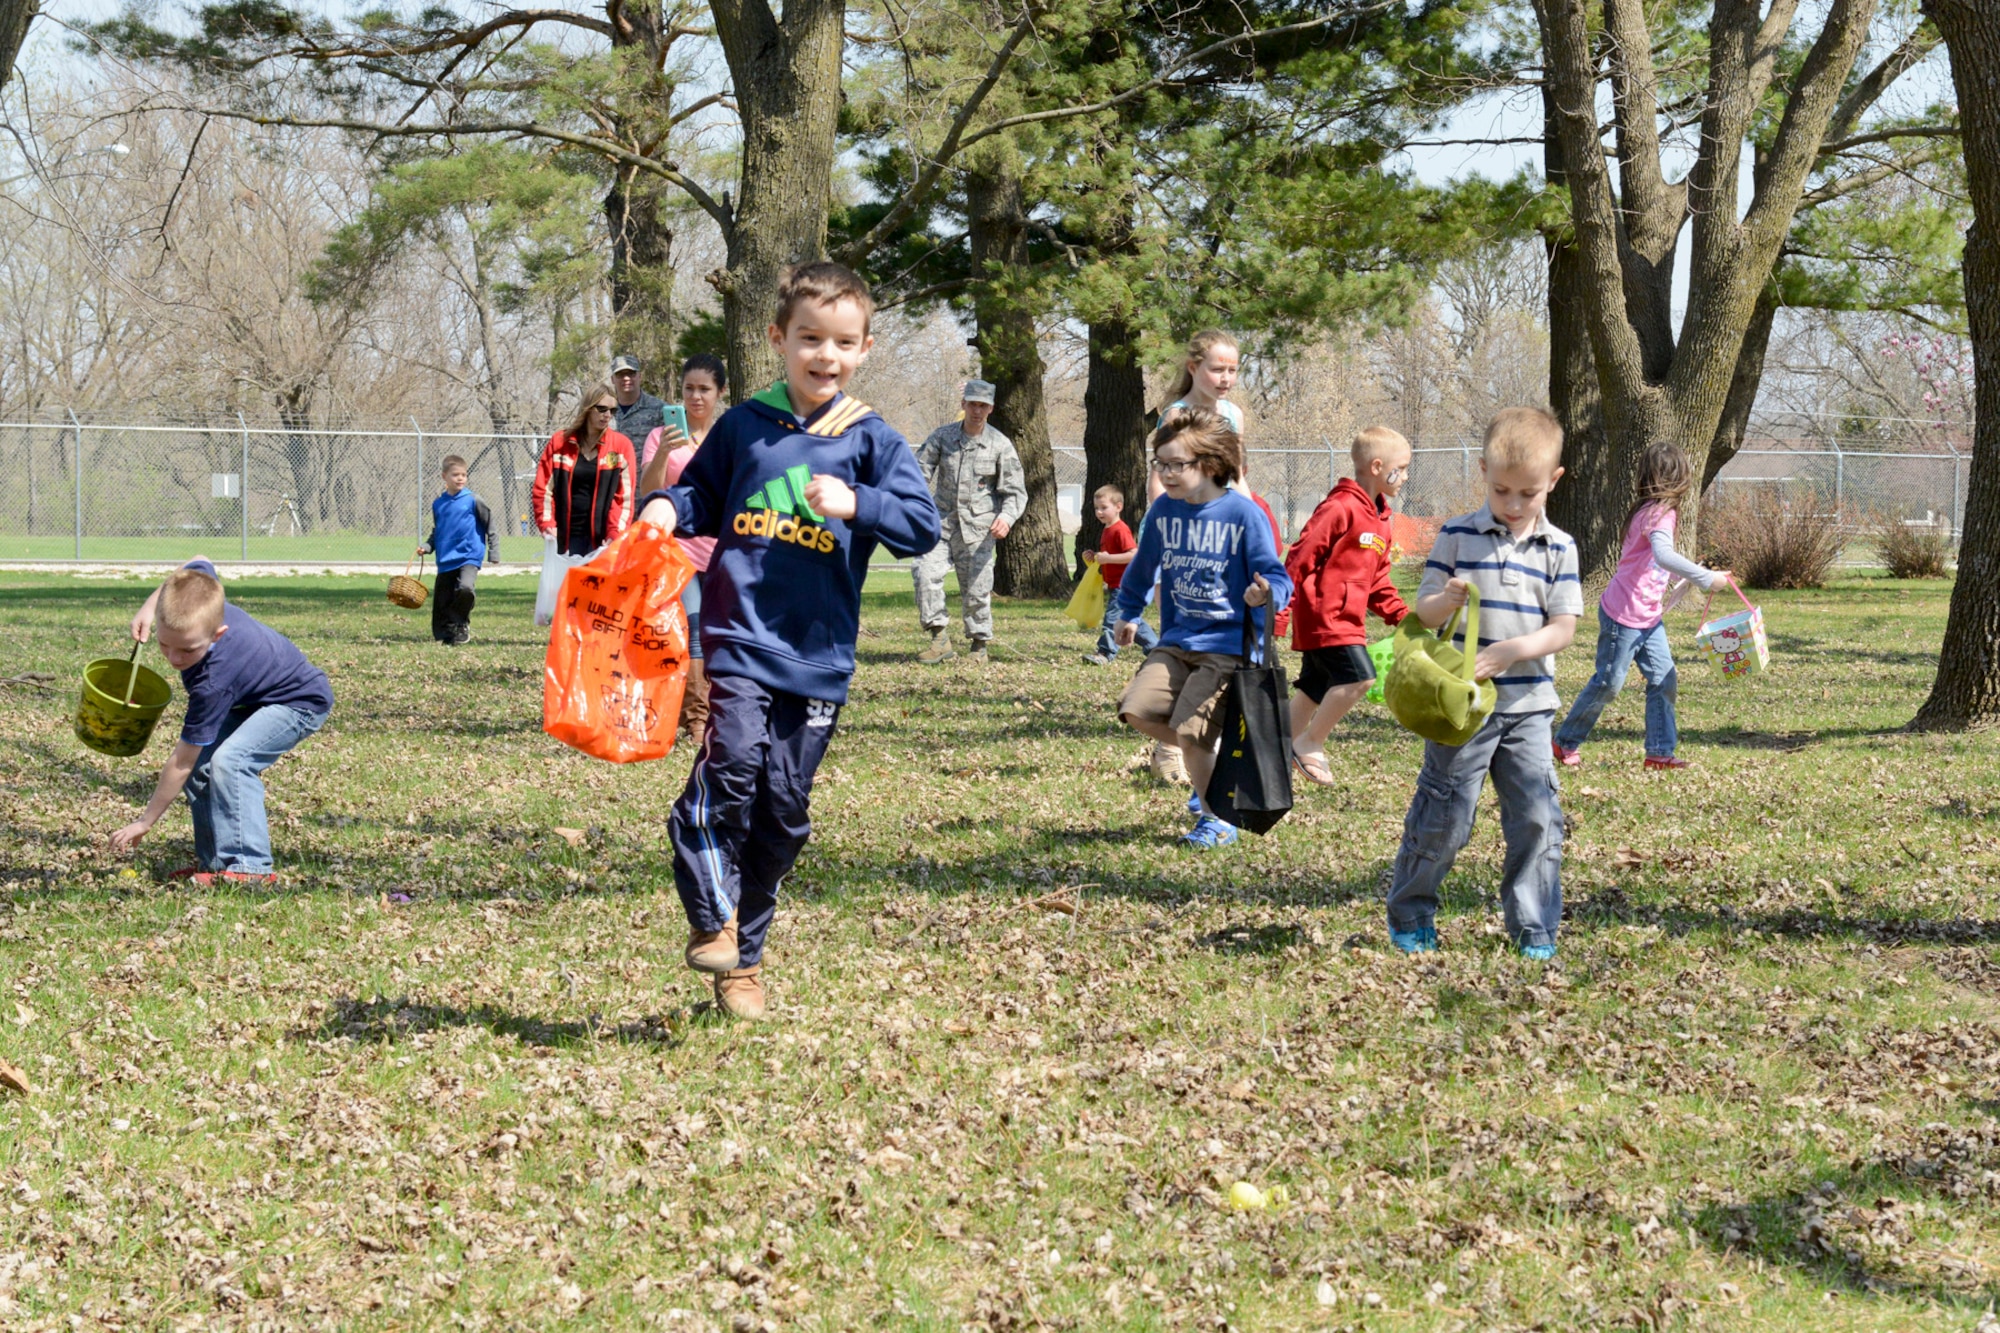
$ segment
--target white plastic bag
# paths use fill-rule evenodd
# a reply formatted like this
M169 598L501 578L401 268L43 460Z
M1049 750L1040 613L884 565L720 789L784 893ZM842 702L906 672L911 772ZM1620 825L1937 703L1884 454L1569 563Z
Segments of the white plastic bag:
M565 577L569 569L588 562L595 554L572 556L559 553L555 537L545 537L545 548L535 608L535 624L545 628L552 624L557 604L561 596Z

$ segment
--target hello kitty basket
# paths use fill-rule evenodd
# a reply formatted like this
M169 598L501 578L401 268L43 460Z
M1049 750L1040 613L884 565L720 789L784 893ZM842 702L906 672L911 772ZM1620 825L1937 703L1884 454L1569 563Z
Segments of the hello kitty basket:
M1743 603L1744 609L1712 620L1707 619L1707 607L1704 608L1704 622L1696 634L1696 642L1703 654L1724 676L1739 677L1762 673L1769 668L1769 646L1761 609L1750 603L1732 577L1728 582Z

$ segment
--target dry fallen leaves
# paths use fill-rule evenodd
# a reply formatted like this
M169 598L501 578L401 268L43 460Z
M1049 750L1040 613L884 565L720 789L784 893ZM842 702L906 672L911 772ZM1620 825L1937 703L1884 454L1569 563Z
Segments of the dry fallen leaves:
M24 1095L32 1095L33 1087L25 1072L3 1059L0 1059L0 1086Z

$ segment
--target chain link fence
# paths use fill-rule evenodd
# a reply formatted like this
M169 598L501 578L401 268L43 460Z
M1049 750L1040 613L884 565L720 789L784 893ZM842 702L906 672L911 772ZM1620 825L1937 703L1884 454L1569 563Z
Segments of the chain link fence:
M532 478L545 438L538 433L431 432L414 423L408 430L312 430L250 425L170 426L98 424L73 419L61 423L0 424L0 560L47 562L173 561L200 551L216 559L279 563L398 563L429 533L429 503L440 491L439 464L453 453L469 461L471 487L492 507L504 558L521 561L540 557L529 513ZM1818 504L1834 521L1891 520L1961 525L1970 457L1947 446L1936 452L1841 449L1823 441L1754 441L1722 471L1717 486L1783 485ZM1250 482L1272 507L1288 537L1298 532L1327 491L1350 471L1347 447L1331 443L1249 449ZM1441 518L1481 503L1478 439L1418 447L1398 509L1417 518ZM1058 504L1066 529L1075 530L1086 507L1084 454L1078 446L1055 447Z
M229 425L198 427L89 424L73 420L62 424L0 424L0 559L23 561L172 561L199 551L216 559L261 562L390 563L405 560L430 530L430 503L441 491L440 464L454 453L469 461L471 486L492 508L504 558L539 558L539 545L518 540L528 525L531 483L543 440L537 435L433 433L414 425L408 430L305 430Z

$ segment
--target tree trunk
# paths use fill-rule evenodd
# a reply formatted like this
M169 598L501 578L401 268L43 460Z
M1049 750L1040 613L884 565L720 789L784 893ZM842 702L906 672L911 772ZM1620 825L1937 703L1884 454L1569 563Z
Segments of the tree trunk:
M729 69L741 124L740 192L726 230L726 267L709 279L721 295L732 382L739 397L756 392L781 374L780 358L765 337L785 270L824 255L841 87L845 0L789 0L781 23L764 0L714 0L710 7Z
M1967 182L1975 219L1964 246L1964 274L1975 375L1975 435L1958 569L1934 686L1911 726L1927 730L1959 730L2000 720L2000 84L1992 72L2000 68L2000 11L1987 0L1926 0L1924 7L1948 46L1960 111Z
M1124 519L1136 532L1146 507L1148 464L1144 445L1147 437L1144 368L1139 355L1138 329L1127 321L1117 320L1089 325L1084 442L1086 465L1082 527L1077 538L1078 549L1096 549L1104 527L1093 514L1091 498L1099 487L1112 483L1125 493Z
M613 354L630 354L641 362L645 386L657 392L670 384L675 362L675 331L673 317L674 274L671 265L672 232L663 215L661 187L650 178L622 172L606 195L604 206L611 245L610 283L613 319Z
M1630 461L1614 459L1603 427L1600 383L1588 325L1587 303L1591 298L1588 272L1570 229L1545 237L1548 260L1547 294L1550 343L1549 382L1550 409L1563 426L1565 478L1548 497L1549 520L1578 540L1581 572L1587 581L1608 571L1616 560L1622 536L1617 530L1617 497L1630 494ZM1547 111L1548 91L1545 86L1545 174L1551 186L1566 186L1561 146Z
M4 86L10 77L30 23L39 10L37 0L0 0L0 86Z
M1817 12L1821 25L1794 69L1781 71L1776 57L1795 37L1796 8L1753 0L1716 0L1711 13L1699 154L1682 183L1669 186L1663 180L1646 10L1640 0L1602 0L1603 30L1617 51L1609 66L1619 133L1617 177L1611 172L1597 114L1601 51L1594 0L1535 0L1546 71L1548 125L1561 150L1600 394L1605 443L1601 456L1569 455L1569 478L1550 496L1553 503L1573 481L1595 491L1595 509L1579 517L1574 496L1561 511L1594 535L1582 554L1586 568L1601 573L1617 539L1599 546L1605 528L1616 529L1632 499L1630 468L1650 443L1676 442L1703 473L1735 379L1746 333L1771 277L1875 13L1877 0L1833 0ZM1692 219L1687 310L1677 344L1660 315L1674 243L1683 219ZM1765 116L1781 72L1783 112L1752 173L1752 197L1742 206L1742 151Z
M1023 289L1028 261L1025 212L1017 163L1003 149L988 154L966 176L969 251L975 283L974 307L982 375L996 384L994 424L1012 439L1022 464L1028 492L1027 508L996 550L995 591L1005 596L1047 598L1068 596L1070 588L1064 561L1054 462L1044 396L1044 365L1039 352L1032 292Z
M1778 304L1775 284L1768 284L1760 296L1745 334L1722 415L1703 470L1700 491L1705 494L1719 473L1744 447L1750 417L1760 386Z

